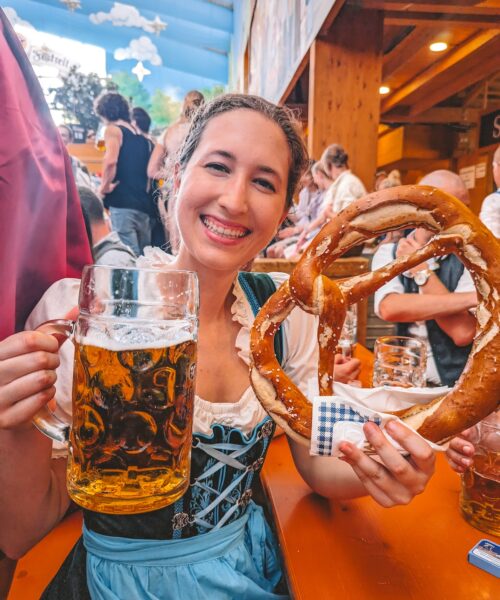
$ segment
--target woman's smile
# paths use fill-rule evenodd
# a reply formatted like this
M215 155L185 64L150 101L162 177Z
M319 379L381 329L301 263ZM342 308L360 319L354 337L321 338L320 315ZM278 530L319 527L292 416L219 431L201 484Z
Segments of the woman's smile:
M226 244L236 244L251 233L251 230L244 226L210 215L200 215L200 220L205 229L207 236L214 241Z
M198 270L202 264L207 269L223 270L235 273L242 265L246 264L265 248L276 232L287 210L286 203L287 178L291 159L285 135L279 126L264 116L252 110L236 110L214 117L206 127L197 148L179 178L177 218L182 240L178 256L183 267Z

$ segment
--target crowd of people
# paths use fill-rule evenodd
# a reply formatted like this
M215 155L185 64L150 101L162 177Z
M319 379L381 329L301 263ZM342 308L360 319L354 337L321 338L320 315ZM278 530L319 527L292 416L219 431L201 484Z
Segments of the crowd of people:
M91 174L86 166L75 156L70 156L73 175L82 197L82 189L85 199L81 204L88 222L86 211L92 205L94 218L97 213L97 201L102 203L104 220L109 222L108 226L115 245L119 241L128 248L129 256L136 257L141 255L147 246L159 247L174 255L179 245L177 229L173 216L175 196L172 192L175 159L188 132L191 119L196 109L202 105L204 98L199 91L191 91L185 96L179 118L156 139L150 135L151 119L146 110L140 107L131 107L124 96L116 92L105 92L95 100L94 109L104 128L103 140L104 154L100 178ZM61 124L58 129L65 146L73 142L72 128ZM117 266L122 266L122 262L116 253L111 255L106 252L105 262L118 258ZM95 239L89 238L94 245ZM90 200L92 194L95 200Z
M241 471L259 474L268 443L255 443L273 436L275 428L249 385L250 331L254 318L247 289L239 283L238 272L258 255L297 257L326 222L367 192L360 179L350 171L347 151L338 144L329 145L318 162L310 162L299 129L287 110L257 97L227 93L205 104L200 93L188 93L179 120L155 142L149 137L149 116L139 108L131 112L125 97L108 92L97 99L95 109L106 127L102 179L97 190L80 162L71 160L94 262L125 267L135 265L195 271L199 279L200 299L196 397L194 413L192 460L197 473L210 473L211 492L196 496L191 490L174 504L159 510L135 515L104 515L85 509L83 535L43 595L43 599L128 598L168 598L275 599L288 597L275 537L262 508L252 500L252 477L240 478ZM29 331L12 330L0 343L0 549L10 557L20 557L58 524L71 507L66 488L66 457L32 426L32 417L62 389L68 389L72 373L71 360L58 355L59 339L35 329L41 321L65 316L77 305L78 275L53 277L28 320ZM451 256L420 266L379 290L375 308L383 318L401 323L407 333L426 337L434 360L429 363L428 381L452 385L464 363L475 328L475 294L466 270ZM393 420L386 429L407 453L404 457L373 422L365 424L364 431L376 454L369 456L347 440L341 444L343 459L313 456L293 439L289 440L296 466L312 490L324 496L344 500L366 495L385 507L408 503L425 488L434 470L434 453L426 440ZM308 380L316 375L318 355L316 318L302 311L294 311L285 319L283 367L306 394ZM374 268L426 244L430 234L418 228L399 240L383 239L373 259ZM422 180L467 201L467 192L454 173L438 171ZM452 441L449 460L458 472L471 464L472 444L463 436ZM356 381L361 366L358 359L338 357L333 375L338 382ZM159 222L170 242L166 253L156 252L153 260L143 256ZM286 279L282 273L269 276L272 290ZM394 185L395 175L382 178L378 185ZM495 171L500 180L500 152L496 152ZM16 93L27 103L32 102L21 88ZM230 454L236 442L240 449L237 458ZM160 194L154 181L165 179ZM224 461L224 469L215 470L216 461ZM443 308L436 312L436 294ZM53 141L50 125L44 134ZM18 47L12 38L6 48ZM498 194L487 205L498 204ZM11 70L22 68L13 60ZM22 77L35 77L26 69ZM80 263L89 262L84 251Z

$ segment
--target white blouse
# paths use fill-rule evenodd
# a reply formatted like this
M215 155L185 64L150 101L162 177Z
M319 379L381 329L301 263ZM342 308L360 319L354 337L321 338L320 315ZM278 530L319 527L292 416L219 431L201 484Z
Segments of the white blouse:
M482 204L480 214L480 219L490 230L497 238L500 238L500 189L499 189L485 198Z
M317 318L295 307L283 324L284 354L283 368L288 375L299 387L303 393L307 392L309 380L317 376L318 349L316 340ZM249 386L236 403L220 403L207 401L195 396L193 431L199 433L210 434L212 424L218 423L239 429L248 434L267 414ZM62 317L78 303L79 279L64 279L55 283L48 289L27 320L25 329L34 329L46 320ZM244 292L236 280L233 290L235 299L231 308L233 319L241 325L235 344L238 355L245 364L250 365L250 332L254 319L253 312ZM57 370L56 397L61 408L70 415L74 348L72 344L66 342L60 349L61 364ZM272 272L271 276L277 287L287 279L288 275ZM53 456L60 456L64 452L61 445L54 443Z

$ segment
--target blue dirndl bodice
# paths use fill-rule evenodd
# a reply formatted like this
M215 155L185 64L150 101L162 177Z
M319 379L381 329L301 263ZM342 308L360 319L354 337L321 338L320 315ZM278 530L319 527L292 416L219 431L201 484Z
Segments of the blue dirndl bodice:
M172 505L152 512L130 515L110 515L84 510L84 537L77 544L43 595L42 600L70 597L74 600L86 600L97 598L115 598L117 591L145 585L154 573L156 582L150 592L151 598L184 600L192 597L209 598L217 590L220 598L246 597L251 598L284 598L272 591L281 578L280 561L276 543L261 509L251 502L253 485L257 479L275 429L273 421L267 416L247 435L237 429L219 424L212 425L212 435L193 434L193 443L190 485L184 496ZM156 566L147 567L142 562L153 555L157 557ZM229 547L228 554L218 555L221 540ZM184 540L188 546L176 546ZM182 587L175 591L175 582ZM201 579L206 582L197 588ZM232 540L235 534L240 542ZM159 545L155 551L155 539Z
M252 495L252 486L258 476L275 429L273 421L267 416L247 435L237 429L216 423L212 427L212 436L193 433L190 485L183 497L173 504L155 511L131 515L111 515L84 510L84 520L87 528L101 534L129 538L154 539L177 539L195 536L223 526L243 516Z

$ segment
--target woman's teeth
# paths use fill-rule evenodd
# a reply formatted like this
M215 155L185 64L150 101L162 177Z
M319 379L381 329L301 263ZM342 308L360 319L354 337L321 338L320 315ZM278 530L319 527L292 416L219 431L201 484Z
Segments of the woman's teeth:
M214 222L206 217L201 217L202 222L208 229L214 233L228 238L235 239L243 237L247 235L248 230L235 229L230 227L219 225Z

